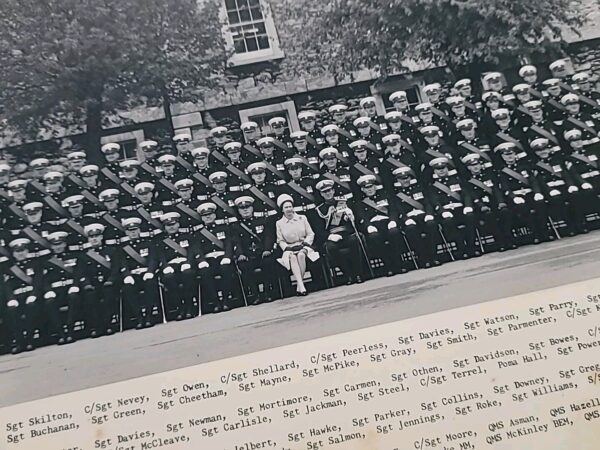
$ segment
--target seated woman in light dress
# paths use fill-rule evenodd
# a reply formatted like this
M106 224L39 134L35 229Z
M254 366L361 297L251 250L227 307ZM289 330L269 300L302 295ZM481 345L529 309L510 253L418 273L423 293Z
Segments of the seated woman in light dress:
M282 210L283 215L276 223L276 229L277 243L284 252L278 262L291 271L297 282L296 295L301 296L308 295L303 280L306 271L307 257L310 261L314 261L319 258L319 254L311 247L314 240L314 233L306 217L295 212L293 202L293 198L289 195L283 194L278 197L277 202L278 207Z

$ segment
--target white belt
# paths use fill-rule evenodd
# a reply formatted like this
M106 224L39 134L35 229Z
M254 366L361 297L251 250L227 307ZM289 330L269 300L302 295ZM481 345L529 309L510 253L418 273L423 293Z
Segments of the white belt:
M209 198L209 196L207 195L198 195L196 196L197 200L205 200Z
M280 185L285 184L285 180L279 180L274 183L276 185Z
M268 217L277 214L277 212L273 210L268 210L270 211L262 212L255 212L254 215L256 217Z
M14 294L17 295L33 291L33 287L31 286L27 286L25 287L19 288L13 291Z
M314 204L307 204L309 205L300 206L296 206L294 207L294 211L298 212L299 211L305 211L314 209L317 206Z
M595 137L588 140L584 140L583 142L583 145L589 145L594 144L600 142L600 138L599 137Z
M39 257L48 255L52 252L49 250L45 249L37 252L33 252L29 253L29 257Z
M589 172L586 173L582 174L581 173L581 177L585 179L592 177L598 176L600 175L600 171L591 171Z
M248 184L243 184L245 185L231 186L230 185L229 190L233 192L236 192L243 191L250 188L252 186Z
M15 230L10 230L10 234L14 236L14 235L18 235L22 232L21 231L20 229L13 229Z
M217 258L225 255L225 252L223 251L215 251L205 254L205 257L208 258Z
M563 180L555 180L557 181L552 181L547 183L548 186L553 187L557 186L561 186L565 184L565 181Z
M55 288L67 286L71 285L75 282L71 279L66 280L55 282L50 284L51 288Z
M230 223L237 222L237 218L233 217L232 218L224 219L217 219L216 218L215 223L220 225L222 224L226 224Z
M168 264L180 264L188 261L187 260L185 257L177 257L168 261Z
M115 245L119 244L119 240L117 239L107 239L106 241L105 239L105 244L108 245Z
M131 274L138 275L144 273L148 271L148 268L146 267L139 267L141 268L137 268L130 271Z
M453 202L455 203L450 203L443 206L444 209L454 209L463 207L463 204L458 202Z
M524 189L516 190L515 190L511 192L515 195L524 195L532 192L532 189L528 188L522 188Z

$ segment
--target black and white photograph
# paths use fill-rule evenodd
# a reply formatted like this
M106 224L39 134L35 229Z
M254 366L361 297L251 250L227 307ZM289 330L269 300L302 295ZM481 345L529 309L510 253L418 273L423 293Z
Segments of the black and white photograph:
M6 406L436 312L591 279L600 273L600 4L595 0L332 0L2 0L0 14L0 407Z

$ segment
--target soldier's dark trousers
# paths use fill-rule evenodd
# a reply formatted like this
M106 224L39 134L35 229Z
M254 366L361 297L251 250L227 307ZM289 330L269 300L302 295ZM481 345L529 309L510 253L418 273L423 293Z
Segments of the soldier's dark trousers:
M510 206L516 217L532 231L534 242L538 242L547 240L553 236L551 231L548 227L548 218L546 204L544 201L534 201L532 197L526 199L525 204L514 204Z
M574 196L574 206L581 215L582 213L582 222L583 220L582 231L583 231L587 228L587 224L585 222L585 216L589 214L600 214L600 177L597 177L592 180L588 179L587 182L591 182L593 189L585 190L580 187L580 191ZM594 181L598 178L598 182Z
M168 266L173 268L174 272L169 274L163 272L161 276L165 287L165 303L168 311L165 312L168 320L188 318L192 317L194 308L193 301L197 294L198 286L196 280L196 272L192 269L182 270L180 265Z
M433 264L437 259L436 253L437 249L437 243L439 239L438 227L437 223L433 220L426 222L421 218L412 217L417 225L404 225L404 232L407 240L416 257L419 267L424 267L429 264Z
M510 212L505 208L502 210L495 210L490 207L487 209L476 208L476 223L480 235L485 232L493 234L496 249L504 250L511 247L514 240L511 227Z
M236 285L238 284L234 278L234 270L233 261L229 264L221 265L222 258L207 258L207 262L209 263L209 267L201 270L200 275L201 299L201 310L203 314L213 312L217 312L231 309L231 303L228 299L229 295L233 295ZM220 301L218 291L222 292L223 297Z
M256 297L259 302L264 301L269 293L269 286L275 286L277 282L276 272L277 268L275 267L276 261L272 256L265 258L261 256L251 256L245 261L237 263L242 273L242 277L245 288L250 288L252 292ZM263 292L260 291L260 285L263 285Z
M67 286L62 288L53 289L56 294L56 298L52 299L43 299L43 308L44 314L47 319L49 325L47 331L50 335L56 333L59 339L65 339L71 332L73 328L73 323L71 320L72 314L70 310L72 302L69 299L68 290ZM66 315L61 313L60 309L61 305L69 305L69 311Z
M152 313L153 308L159 304L159 289L156 277L146 280L143 279L143 273L136 275L131 275L134 280L134 284L123 284L122 290L123 300L128 306L130 311L135 317L139 325L142 323L149 325L151 321L150 317ZM127 320L124 316L123 320Z
M115 288L114 284L108 283L101 283L88 286L84 289L85 317L86 327L90 332L94 332L98 335L103 334L112 334L115 330L112 321L114 315L118 313L119 300L118 295L119 290Z
M397 227L390 230L387 227L388 221L382 221L371 225L377 228L377 232L369 233L364 234L369 258L377 258L381 259L385 267L385 271L392 274L409 271L410 266L407 261L403 261L402 256L407 250L403 242L403 238L400 231Z
M27 350L33 349L34 343L34 335L36 327L38 323L40 312L40 304L38 299L28 304L26 302L28 295L24 294L13 297L20 304L17 306L6 306L6 324L8 328L10 337L12 341L12 351L28 349Z
M347 281L351 281L362 275L363 260L365 259L361 249L360 243L356 234L344 236L340 241L336 242L327 240L325 244L325 249L331 261L332 267L339 267L342 271Z
M457 254L452 256L457 259L473 256L477 249L475 225L476 215L473 213L464 214L459 209L455 209L450 211L454 216L450 218L443 218L440 214L440 223L445 237L449 244L453 240L457 248Z
M583 219L582 220L583 215L574 208L575 201L567 193L566 189L561 191L561 195L549 196L546 198L548 214L549 218L556 227L559 220L563 220L566 225L566 231L556 230L559 234L572 236L579 232Z

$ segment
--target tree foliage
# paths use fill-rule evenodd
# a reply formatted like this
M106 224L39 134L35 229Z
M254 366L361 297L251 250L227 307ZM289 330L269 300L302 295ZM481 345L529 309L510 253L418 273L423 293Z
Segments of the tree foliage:
M496 64L503 58L524 56L560 50L566 30L576 31L586 20L585 0L544 0L526 1L504 0L336 0L325 2L312 2L285 0L279 13L286 29L291 30L284 42L289 70L297 74L303 71L321 71L331 73L347 72L363 68L375 69L384 74L400 70L405 62L409 60L456 66Z
M126 109L142 103L150 105L160 103L167 93L172 100L188 101L201 97L204 89L217 85L226 66L227 56L219 19L219 0L207 0L199 4L194 0L3 0L0 9L0 102L7 123L33 135L40 129L80 123L82 118L98 134L100 123L116 111ZM99 143L99 135L91 138Z

